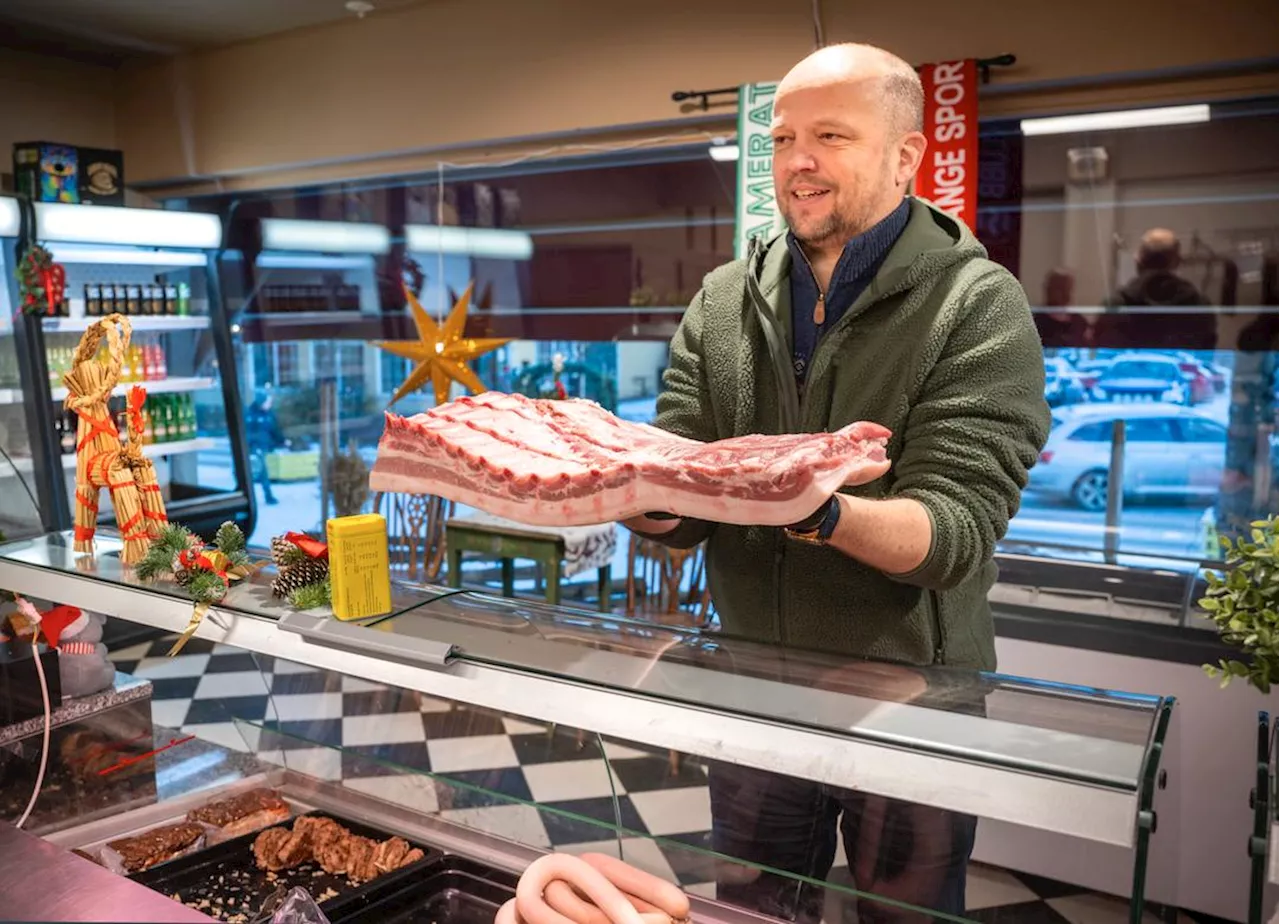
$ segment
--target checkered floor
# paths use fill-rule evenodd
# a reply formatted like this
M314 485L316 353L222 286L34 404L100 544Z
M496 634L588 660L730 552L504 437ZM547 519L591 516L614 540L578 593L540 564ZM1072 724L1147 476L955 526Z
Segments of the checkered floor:
M166 658L171 638L113 651L116 668L153 682L153 721L235 750L253 752L266 759L423 812L435 814L533 846L573 852L616 848L614 793L617 797L624 856L630 862L683 884L690 892L715 897L713 863L709 856L711 819L705 768L692 758L672 762L668 753L640 750L569 729L558 729L193 639L178 657ZM967 889L968 917L991 924L1119 924L1127 920L1127 903L1061 883L976 864L971 867ZM849 882L843 855L838 853L831 880ZM422 770L449 777L450 784L423 775Z

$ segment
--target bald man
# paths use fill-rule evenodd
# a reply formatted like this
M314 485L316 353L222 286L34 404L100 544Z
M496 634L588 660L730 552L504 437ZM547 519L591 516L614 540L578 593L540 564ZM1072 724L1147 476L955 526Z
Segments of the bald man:
M635 532L681 549L706 541L709 585L724 633L766 643L915 665L941 664L995 669L994 629L986 596L995 578L994 547L1003 536L1049 431L1042 350L1023 289L958 220L907 193L926 153L922 86L912 66L886 51L860 44L824 48L799 63L778 86L772 123L774 188L788 231L769 241L753 241L748 256L709 273L673 339L655 424L683 436L705 441L754 433L831 431L863 419L891 429L889 473L868 483L847 486L801 522L783 530L641 516L626 523ZM726 854L819 878L831 868L839 829L859 888L948 913L964 912L964 873L973 837L973 819L719 765L711 771L715 847ZM772 914L818 921L820 894L765 872L748 882L722 883L719 894ZM865 920L907 920L890 905L863 902L857 913Z

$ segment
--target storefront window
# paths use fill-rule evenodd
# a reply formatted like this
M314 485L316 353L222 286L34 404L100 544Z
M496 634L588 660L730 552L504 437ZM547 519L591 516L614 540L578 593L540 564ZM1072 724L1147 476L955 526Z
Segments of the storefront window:
M1190 575L1218 553L1215 538L1276 507L1277 111L1272 100L1212 105L1209 119L1198 124L1028 136L1015 120L983 122L978 234L991 256L1020 278L1033 307L1045 349L1046 391L1055 424L1001 552L1043 560L1120 565ZM235 310L246 396L274 391L272 407L251 412L251 439L265 461L258 489L285 503L260 508L255 542L294 528L317 528L329 506L318 487L324 458L353 448L371 464L381 430L381 412L410 370L409 362L376 349L372 341L414 336L401 285L408 286L434 321L443 322L464 290L473 287L467 329L472 336L512 338L473 365L488 387L532 395L550 394L558 355L566 394L594 399L627 420L652 421L670 337L706 272L732 259L735 164L711 160L705 146L479 170L453 170L434 176L195 204L232 215L240 248L223 259L224 288ZM261 219L331 222L335 235L331 253L301 253L262 249ZM428 389L400 400L394 411L416 414L435 402ZM615 575L625 573L628 541L621 533ZM383 232L341 237L346 222Z

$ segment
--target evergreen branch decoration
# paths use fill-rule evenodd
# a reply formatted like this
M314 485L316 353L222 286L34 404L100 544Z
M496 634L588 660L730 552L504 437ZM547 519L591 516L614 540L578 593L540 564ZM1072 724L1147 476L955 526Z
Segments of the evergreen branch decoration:
M184 551L202 546L200 541L188 528L170 522L162 530L159 536L153 539L146 555L135 567L135 574L141 580L150 582L176 570L177 557Z
M1208 587L1207 595L1199 601L1200 606L1217 626L1220 637L1225 643L1241 650L1248 662L1232 659L1221 659L1217 665L1203 665L1208 676L1220 677L1224 688L1235 678L1242 679L1266 695L1277 682L1278 592L1280 585L1276 556L1280 550L1280 520L1274 515L1250 523L1250 538L1237 537L1234 542L1226 536L1220 540L1226 552L1227 569L1224 577L1207 570L1205 577Z
M291 592L289 596L290 605L299 610L306 610L330 605L332 601L330 580L327 576L323 581L301 587Z

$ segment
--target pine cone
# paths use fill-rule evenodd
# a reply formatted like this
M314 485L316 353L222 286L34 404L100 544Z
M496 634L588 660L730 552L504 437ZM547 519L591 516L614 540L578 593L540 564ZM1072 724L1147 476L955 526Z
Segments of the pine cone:
M302 587L321 582L327 577L329 572L328 563L322 560L309 558L284 568L272 584L272 593L278 597L286 597L294 591Z
M173 572L176 583L180 586L185 587L189 585L192 577L191 573L187 570L179 568Z
M276 536L271 541L271 554L273 563L279 566L285 565L298 552L298 547L283 536Z

